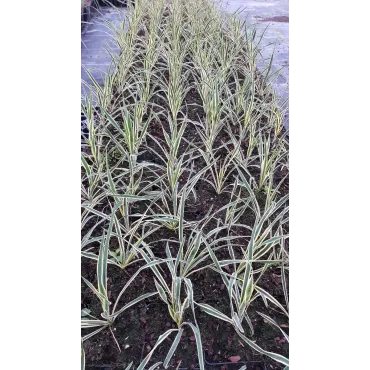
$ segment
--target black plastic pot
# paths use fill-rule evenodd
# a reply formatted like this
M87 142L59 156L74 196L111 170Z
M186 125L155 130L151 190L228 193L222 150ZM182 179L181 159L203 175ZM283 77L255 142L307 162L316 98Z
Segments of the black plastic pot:
M92 8L90 5L81 9L81 32L85 28L87 24L90 20L92 16Z
M100 6L104 6L107 7L111 6L120 7L124 7L128 5L126 4L130 1L134 2L134 0L99 0L95 2Z

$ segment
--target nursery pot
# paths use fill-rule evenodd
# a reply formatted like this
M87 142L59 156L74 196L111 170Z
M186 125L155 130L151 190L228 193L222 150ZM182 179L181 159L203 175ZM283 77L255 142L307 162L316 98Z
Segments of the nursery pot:
M83 30L86 26L87 22L89 22L91 18L92 14L92 10L91 1L85 1L85 6L81 8L81 30Z

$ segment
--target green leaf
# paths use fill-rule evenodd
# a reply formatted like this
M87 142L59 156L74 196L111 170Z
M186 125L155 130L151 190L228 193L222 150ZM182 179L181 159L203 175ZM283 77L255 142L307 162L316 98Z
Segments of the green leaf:
M234 312L233 319L234 322L236 327L237 327L240 332L244 333L244 330L242 326L238 316L237 313Z
M269 323L273 326L279 329L289 344L289 337L275 321L270 317L262 313L257 311L257 313L261 316Z
M162 364L162 362L158 362L156 363L149 368L148 370L153 370L157 369L158 366Z
M210 315L215 317L219 319L227 322L231 324L233 324L233 320L216 309L211 306L207 304L199 303L194 303L198 306L205 312Z
M244 335L238 331L237 330L237 334L241 337L243 341L247 344L253 349L260 353L269 357L272 359L285 365L289 365L289 360L283 356L275 353L264 350L251 340L249 339Z
M99 299L100 300L104 300L104 296L102 296L98 290L86 279L83 276L82 278L84 281L88 286L94 293Z
M144 370L145 368L145 367L149 361L155 350L172 332L174 332L179 331L176 329L170 329L163 334L159 336L157 341L150 352L149 353L140 364L137 370Z
M109 323L107 321L94 319L81 319L81 328L85 329L88 328L103 326L105 326Z
M103 304L103 311L108 313L109 302L107 290L107 277L108 255L110 238L112 230L113 224L113 218L111 218L106 238L103 238L101 243L97 266L98 288L99 293L104 297Z
M269 293L260 287L259 286L255 286L256 291L264 298L269 300L282 310L289 318L289 314L283 306Z
M95 331L86 335L81 339L84 341L85 341L95 335L101 331L105 328L107 327L105 326L103 326L101 327Z
M288 296L287 283L285 275L285 269L283 264L281 268L282 285L285 299L287 308L289 311L289 300Z
M171 359L181 339L182 334L184 329L180 328L178 333L175 338L174 342L173 342L169 351L167 355L163 364L164 368L167 369L168 367L169 362Z
M193 286L191 280L187 278L184 278L186 289L187 297L189 300L189 304L192 310L194 319L196 323L195 307L194 304L193 290Z
M91 168L87 162L83 155L81 155L81 161L86 173L87 177L89 178L91 175Z
M185 200L185 193L183 190L181 197L180 203L179 222L179 236L180 246L182 246L184 241L183 236L183 230L184 218Z
M242 302L248 303L251 298L253 291L253 278L251 264L249 261L246 261L246 266L243 281L241 296ZM252 248L251 243L250 243L248 248Z
M115 316L115 311L119 301L122 296L126 290L132 283L137 276L144 270L148 268L152 268L155 264L156 265L167 262L165 261L167 260L154 261L150 261L150 259L148 263L147 261L147 265L143 266L137 270L135 274L129 279L125 285L121 290L115 302L114 306L112 310L112 315L110 316ZM153 293L150 294L157 294L157 292Z
M92 311L86 308L85 308L81 310L81 317L83 317L88 316L91 312Z
M168 303L168 302L166 294L164 290L160 284L158 283L156 279L154 279L156 287L161 298L167 305Z
M157 294L157 292L149 292L151 293L146 293L136 298L128 303L123 307L112 315L112 316L114 319L120 314L129 308L141 301Z
M81 370L85 370L85 361L86 363L85 357L85 353L82 340L81 341Z
M133 364L133 362L131 362L126 368L125 370L130 370Z
M194 333L196 341L197 351L199 363L199 366L201 370L204 370L204 364L203 351L201 337L200 332L198 327L194 326L195 325L189 322L187 322L183 324L190 326Z

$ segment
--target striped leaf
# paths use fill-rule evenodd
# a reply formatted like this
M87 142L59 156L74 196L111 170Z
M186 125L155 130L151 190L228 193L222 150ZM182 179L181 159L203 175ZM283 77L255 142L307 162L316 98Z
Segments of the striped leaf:
M166 260L152 261L148 260L150 261L145 265L138 269L134 275L129 279L118 295L112 310L112 315L110 316L115 316L116 309L119 302L122 296L126 290L132 283L140 273L144 270L148 268L152 268L162 263L166 263L167 261ZM157 292L156 292L152 294L157 294Z
M219 319L227 322L231 324L233 324L233 320L228 317L216 309L211 306L207 304L200 303L196 303L196 305L200 307L203 311L210 315L215 317Z
M163 334L159 336L157 341L150 352L148 354L140 364L137 369L138 370L144 370L146 366L153 354L156 348L173 332L175 332L178 330L176 329L170 329Z
M254 342L241 333L237 331L238 334L244 342L250 346L251 348L260 353L267 356L276 361L283 364L284 365L289 365L289 360L283 356L272 352L266 351L260 347Z
M156 279L154 279L156 287L161 298L166 304L169 304L169 302L168 302L166 294L164 290L160 284L158 283Z
M263 297L266 299L270 300L273 303L278 307L289 317L289 314L283 306L269 293L265 290L258 286L255 286L256 291Z
M85 370L85 364L86 362L85 357L85 353L83 345L83 343L81 340L81 370Z
M141 301L145 299L153 296L157 294L157 292L149 292L151 293L146 293L136 298L128 303L123 307L119 310L114 313L111 317L115 319L116 317L129 308Z
M204 364L203 350L200 332L198 327L194 326L195 325L189 322L187 322L183 324L185 324L191 327L192 330L194 334L196 340L197 352L199 362L199 366L200 370L204 370L205 369Z
M158 362L156 363L149 368L148 370L154 370L158 368L160 364L161 366L162 362Z
M183 331L183 330L184 329L180 328L177 335L176 336L166 357L163 364L164 368L167 369L168 367L168 365L177 347L180 342Z
M98 320L94 319L95 320L89 319L81 319L81 328L89 328L96 327L105 326L108 324L107 321L102 320Z
M130 370L133 364L133 362L131 362L126 368L125 370Z
M258 314L262 317L269 323L273 326L279 329L289 344L289 337L274 320L270 317L262 313L257 311Z

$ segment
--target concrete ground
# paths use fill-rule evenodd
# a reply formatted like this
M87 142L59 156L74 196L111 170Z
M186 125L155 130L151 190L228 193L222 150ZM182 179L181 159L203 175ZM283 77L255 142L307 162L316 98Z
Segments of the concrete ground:
M114 32L105 22L110 22L118 27L122 23L126 13L126 9L119 9L119 10L108 7L104 7L99 9L90 21L86 26L81 36L81 79L90 84L90 78L86 72L86 68L90 72L100 85L103 85L105 76L109 68L112 63L112 59L108 52L108 51L114 55L118 55L119 49L114 37ZM82 98L88 91L84 84L81 82L81 96Z

